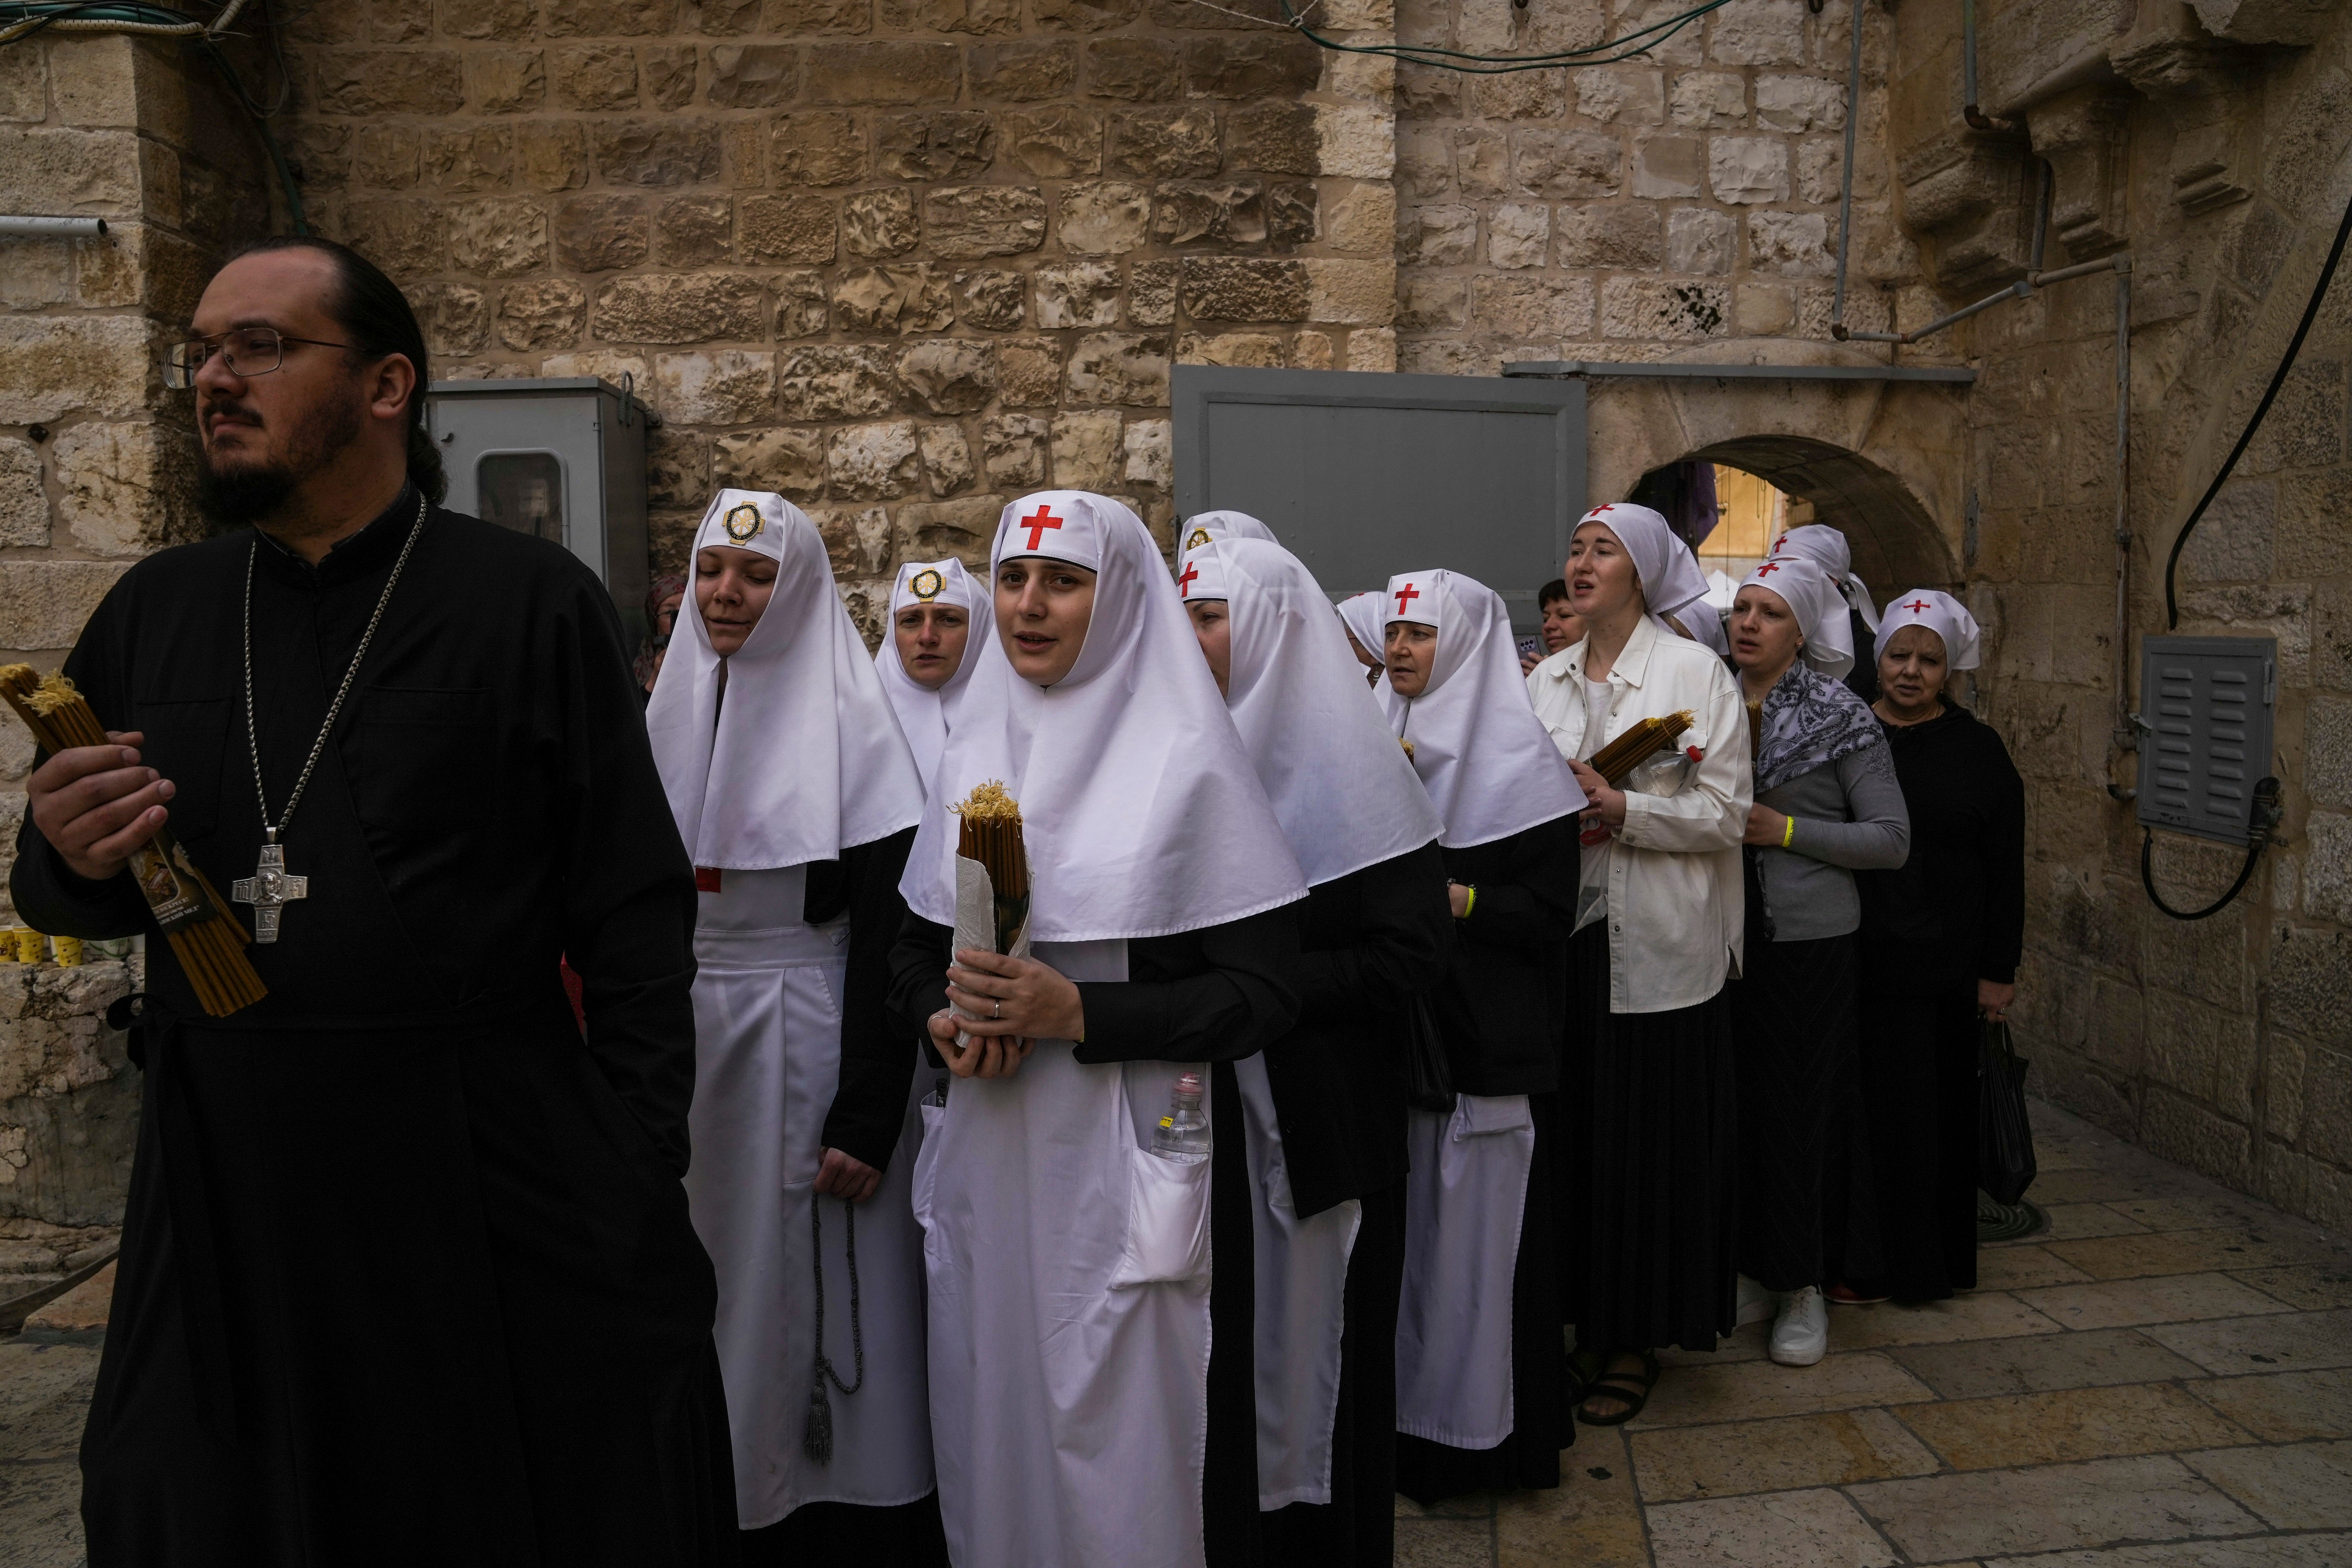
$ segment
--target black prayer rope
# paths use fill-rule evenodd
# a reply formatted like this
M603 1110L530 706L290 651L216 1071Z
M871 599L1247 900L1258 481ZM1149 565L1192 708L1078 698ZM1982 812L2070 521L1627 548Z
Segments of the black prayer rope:
M849 1272L855 1378L843 1384L824 1351L824 1291L822 1252L821 1194L812 1193L813 1259L816 1301L814 1376L803 1438L803 1452L814 1464L829 1465L833 1450L832 1416L827 1381L846 1398L861 1389L865 1374L863 1353L859 1279L855 1252L855 1205L846 1201L846 1257Z

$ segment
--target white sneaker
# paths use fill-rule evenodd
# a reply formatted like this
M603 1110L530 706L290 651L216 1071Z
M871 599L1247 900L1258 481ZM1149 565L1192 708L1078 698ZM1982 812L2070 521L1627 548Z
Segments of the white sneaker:
M1783 1365L1811 1366L1824 1358L1828 1342L1828 1324L1825 1300L1820 1287L1811 1286L1781 1295L1780 1313L1774 1323L1769 1342L1770 1360Z
M1776 1295L1752 1278L1741 1274L1737 1277L1737 1291L1736 1327L1743 1327L1750 1323L1772 1319L1778 1311L1778 1300Z

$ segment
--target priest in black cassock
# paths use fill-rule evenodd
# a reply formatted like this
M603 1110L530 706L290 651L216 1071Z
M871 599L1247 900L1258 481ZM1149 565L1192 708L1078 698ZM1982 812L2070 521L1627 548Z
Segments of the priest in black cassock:
M194 388L206 510L228 531L133 565L97 609L65 668L123 743L47 757L35 773L11 889L23 916L47 931L100 938L155 930L122 868L128 851L163 821L225 894L274 847L290 881L236 889L267 999L224 1018L207 1018L166 943L153 940L134 1052L144 1070L142 1116L112 1316L80 1458L92 1564L703 1564L735 1561L726 1411L711 1338L716 1290L682 1193L693 1070L693 879L650 756L613 605L593 575L560 548L437 508L442 476L420 417L427 357L412 311L383 273L341 246L265 241L215 275L167 379ZM563 953L586 983L584 1036L557 980Z

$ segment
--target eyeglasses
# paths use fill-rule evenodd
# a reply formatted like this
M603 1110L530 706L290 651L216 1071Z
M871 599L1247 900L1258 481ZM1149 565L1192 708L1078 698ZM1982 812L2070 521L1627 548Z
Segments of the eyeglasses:
M293 337L268 328L240 329L172 344L165 358L165 384L178 390L194 386L197 374L216 353L232 374L247 377L275 372L282 367L284 343L298 343L349 349L352 345Z

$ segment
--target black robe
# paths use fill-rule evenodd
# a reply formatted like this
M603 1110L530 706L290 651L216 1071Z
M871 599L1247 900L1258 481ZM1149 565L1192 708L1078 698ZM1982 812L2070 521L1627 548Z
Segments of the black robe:
M1912 823L1911 854L1903 868L1855 873L1862 908L1860 1078L1871 1170L1845 1213L1830 1215L1836 1270L1855 1287L1907 1300L1940 1299L1976 1284L1978 979L2012 984L2021 954L2024 908L2024 795L2022 783L1997 731L1948 702L1945 715L1918 725L1883 725Z
M734 1510L724 1405L711 1338L716 1287L680 1187L693 1076L691 872L656 775L612 603L592 574L562 549L437 509L425 524L341 717L280 841L310 896L285 908L280 942L247 949L270 995L226 1019L208 1020L161 937L150 942L142 1110L112 1317L82 1448L84 1516L92 1564L688 1564L734 1561ZM252 686L271 808L280 814L416 513L412 490L315 567L247 531L163 552L133 566L99 605L66 667L108 726L145 731L144 760L176 784L170 824L219 889L251 873L263 836L246 742L239 622L252 560ZM153 929L127 878L82 881L27 825L11 885L19 910L46 930L98 938ZM557 976L563 953L584 982L584 1038Z
M1087 1038L1074 1047L1075 1059L1091 1066L1145 1060L1211 1063L1212 1127L1239 1129L1243 1112L1232 1063L1261 1051L1289 1031L1299 1007L1290 977L1298 962L1298 913L1291 905L1220 925L1127 942L1128 981L1079 983ZM1207 1447L1203 1483L1204 1543L1208 1568L1245 1568L1262 1562L1257 1500L1252 1221L1245 1148L1240 1136L1216 1135L1212 1145L1211 1247L1216 1262L1212 1279ZM947 1005L944 981L953 931L909 912L893 959L892 1007L908 1028L919 1028Z
M1573 924L1580 867L1580 817L1570 814L1488 844L1443 850L1447 879L1477 889L1469 914L1458 921L1445 975L1431 1000L1457 1092L1481 1096L1528 1095L1535 1138L1513 1287L1512 1365L1514 1431L1493 1450L1467 1451L1402 1433L1397 1439L1399 1490L1423 1503L1474 1490L1557 1487L1559 1451L1575 1441L1561 1327L1555 1167L1562 1156L1559 1097L1567 1005L1567 945Z
M1286 1564L1389 1564L1394 1546L1395 1338L1403 1264L1406 1005L1438 984L1453 942L1443 852L1433 843L1313 887L1303 909L1299 959L1294 978L1299 1003L1298 1024L1264 1054L1292 1194L1302 1218L1356 1198L1362 1213L1347 1274L1329 1505L1296 1503L1263 1515L1266 1562Z

